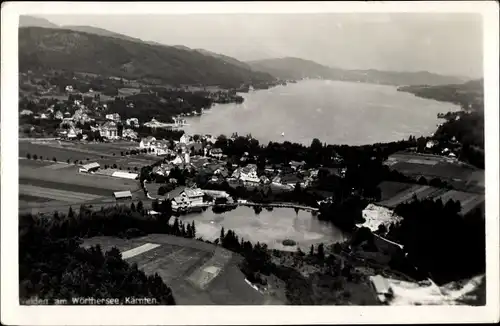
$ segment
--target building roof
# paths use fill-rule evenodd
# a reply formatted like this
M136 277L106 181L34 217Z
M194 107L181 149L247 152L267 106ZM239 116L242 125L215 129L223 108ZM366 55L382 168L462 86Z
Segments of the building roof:
M174 189L167 193L168 197L170 198L174 198L180 196L180 195L186 188L182 186Z
M98 168L100 167L99 163L95 162L91 163L83 165L82 164L82 168L86 169L87 170L94 168Z
M100 127L105 128L117 128L117 126L115 122L111 121L108 121L106 122Z
M370 280L375 288L378 294L384 294L389 293L390 289L390 286L388 282L383 276L379 275L374 275L376 276L370 276Z
M185 193L187 197L197 197L202 196L205 194L199 189L188 189L188 188L184 190L184 194Z
M136 179L138 175L139 174L134 173L130 173L126 172L116 171L117 172L113 172L112 175L114 177L116 177L128 179Z
M114 192L115 199L116 198L123 198L132 197L132 195L130 191L117 191L119 192Z

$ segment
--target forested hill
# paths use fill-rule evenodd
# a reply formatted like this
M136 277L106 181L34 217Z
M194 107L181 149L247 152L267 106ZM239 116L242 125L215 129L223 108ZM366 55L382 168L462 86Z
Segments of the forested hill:
M259 83L271 81L276 78L265 72L256 72L215 57L211 55L205 55L197 51L191 51L171 46L155 45L118 38L62 29L54 29L35 27L25 27L19 29L19 66L21 72L29 70L44 69L57 69L82 72L94 73L106 76L118 76L131 79L156 78L173 85L187 84L216 85L223 87L238 87L244 83Z
M425 85L420 85L401 87L397 90L408 92L420 97L425 98L454 103L468 109L473 109L477 111L482 111L484 107L484 86L483 79L479 79L477 80L472 80L465 83L433 86Z
M462 83L466 81L458 77L440 75L424 71L418 72L401 72L374 70L350 70L330 67L317 63L313 61L290 57L282 58L267 59L247 62L251 68L257 71L267 72L278 78L285 79L319 78L333 80L355 81L380 84L395 85L399 86L408 85L438 85L458 83Z
M203 49L195 49L195 51L197 51L205 55L208 55L222 60L230 64L232 64L240 67L245 69L249 69L252 70L252 69L249 64L246 63L238 60L232 57L217 53Z

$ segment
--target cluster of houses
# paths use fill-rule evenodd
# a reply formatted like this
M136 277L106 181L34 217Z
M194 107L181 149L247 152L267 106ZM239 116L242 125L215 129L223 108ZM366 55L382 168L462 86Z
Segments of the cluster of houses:
M451 159L457 159L457 154L460 149L460 144L456 141L456 137L455 136L446 144L440 144L440 142L436 140L431 140L427 141L425 148L425 152L445 156Z

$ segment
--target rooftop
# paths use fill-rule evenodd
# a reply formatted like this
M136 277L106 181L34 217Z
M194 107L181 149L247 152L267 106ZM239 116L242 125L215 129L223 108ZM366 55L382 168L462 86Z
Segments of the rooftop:
M117 191L119 192L114 192L115 199L116 198L123 198L132 197L132 195L130 191Z
M184 191L187 197L199 197L204 195L204 193L199 189L185 189Z
M83 165L82 164L82 168L89 170L90 169L94 168L98 168L100 167L99 163L95 162L91 163Z

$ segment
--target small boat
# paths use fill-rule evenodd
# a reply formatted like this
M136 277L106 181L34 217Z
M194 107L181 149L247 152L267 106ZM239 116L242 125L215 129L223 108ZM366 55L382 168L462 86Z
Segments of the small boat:
M283 138L285 136L284 132L282 132L281 135Z

